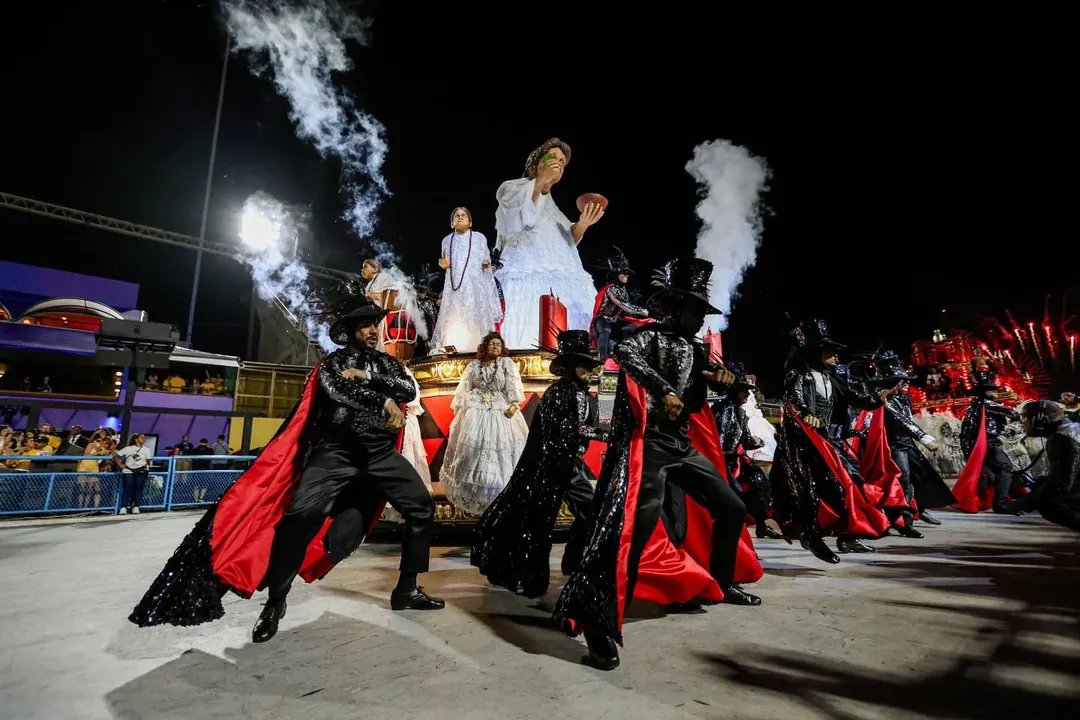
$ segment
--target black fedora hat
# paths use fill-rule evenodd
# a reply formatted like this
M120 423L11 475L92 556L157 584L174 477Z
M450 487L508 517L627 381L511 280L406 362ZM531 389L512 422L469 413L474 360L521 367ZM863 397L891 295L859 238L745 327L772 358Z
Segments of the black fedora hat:
M613 246L614 253L602 259L600 267L605 270L610 274L620 274L633 275L634 271L630 266L629 261L624 252L616 246Z
M347 345L354 336L356 328L360 325L380 321L390 312L383 308L371 299L364 296L356 297L354 307L348 312L333 323L329 330L329 337L337 345Z
M551 373L558 375L565 369L579 363L596 366L600 364L601 360L591 345L591 340L589 332L585 330L566 330L560 332L557 337L557 348L547 348L558 355L551 361L550 368Z
M661 288L649 299L649 304L671 299L680 300L698 304L703 308L706 315L723 313L712 305L709 298L709 293L713 264L709 261L694 257L683 257L670 260L659 270L654 275L652 283L654 287Z
M800 321L797 326L790 332L799 346L805 348L819 348L846 349L847 346L833 340L829 334L827 323L820 319Z
M889 382L909 381L916 379L917 375L908 373L901 359L891 349L876 355L873 361L873 380L884 383Z

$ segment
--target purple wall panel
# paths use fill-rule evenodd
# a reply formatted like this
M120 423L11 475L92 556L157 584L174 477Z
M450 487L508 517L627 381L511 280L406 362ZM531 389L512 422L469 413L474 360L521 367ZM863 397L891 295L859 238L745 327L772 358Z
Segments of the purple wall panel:
M122 312L137 308L139 285L133 283L4 261L0 261L0 294L6 292L37 299L32 302L61 297L73 297L97 301ZM12 312L21 314L23 308L8 307Z

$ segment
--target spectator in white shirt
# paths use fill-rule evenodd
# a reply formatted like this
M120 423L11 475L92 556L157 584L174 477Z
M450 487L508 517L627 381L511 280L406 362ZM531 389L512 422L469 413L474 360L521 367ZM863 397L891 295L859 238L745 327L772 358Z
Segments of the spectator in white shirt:
M152 456L150 450L144 446L145 438L144 434L136 434L131 437L131 444L119 450L114 456L114 460L121 464L122 470L122 489L119 515L128 514L129 508L132 514L138 514L143 491L148 475L150 461Z

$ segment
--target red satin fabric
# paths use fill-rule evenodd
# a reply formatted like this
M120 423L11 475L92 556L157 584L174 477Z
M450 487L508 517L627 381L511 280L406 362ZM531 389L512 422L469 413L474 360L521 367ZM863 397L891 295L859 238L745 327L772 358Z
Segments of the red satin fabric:
M865 446L862 450L859 469L864 480L863 493L869 503L879 509L887 507L909 507L899 480L902 473L892 457L885 429L885 407L878 407L871 414L871 422L866 436ZM860 416L860 427L866 413Z
M829 469L840 483L844 491L845 513L843 518L821 500L818 504L818 521L822 530L827 530L837 535L853 535L867 537L879 537L885 533L889 526L889 521L881 511L869 504L858 487L854 484L831 443L804 423L797 413L791 413L792 418L825 461Z
M980 407L979 429L974 447L959 477L952 490L957 502L954 507L965 512L974 513L991 508L993 504L994 490L992 486L981 492L978 488L987 451L986 425L985 418L985 407Z
M301 442L303 431L309 419L318 385L318 365L310 375L299 404L288 425L274 437L251 467L234 484L219 502L214 519L211 540L211 563L217 578L245 597L250 597L261 588L266 572L276 525L288 508L301 474L306 445ZM329 526L329 518L308 548L300 574L308 582L323 577L332 566L322 540ZM383 502L369 529L373 528L382 512ZM398 448L403 438L403 433L399 433Z
M723 593L708 571L711 548L712 519L706 510L687 495L686 499L687 527L686 536L680 548L674 548L662 522L658 522L640 557L634 598L662 604L683 603L697 597L718 601L723 600ZM629 478L623 523L617 560L618 627L621 631L626 600L627 568L641 479L646 403L644 390L627 377L628 394L635 425L630 441ZM722 454L719 449L715 420L707 407L691 416L690 436L692 444L726 476ZM736 582L754 582L764 575L745 525L737 556Z

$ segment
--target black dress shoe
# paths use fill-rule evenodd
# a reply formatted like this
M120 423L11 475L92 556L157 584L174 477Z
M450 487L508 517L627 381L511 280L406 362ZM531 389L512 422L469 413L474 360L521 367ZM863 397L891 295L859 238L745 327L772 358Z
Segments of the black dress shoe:
M252 637L253 643L263 643L275 636L278 631L280 620L286 615L286 600L268 600L263 609L253 629Z
M903 527L898 526L893 528L900 535L904 537L916 539L925 537L922 533L913 527L904 525Z
M391 608L396 611L407 610L436 610L445 608L445 602L440 599L428 596L420 586L408 591L394 590L391 595Z
M755 595L746 592L737 584L723 589L724 597L723 603L745 606L758 606L762 603L761 598Z
M926 510L922 510L919 514L920 515L919 520L927 524L932 525L941 525L941 521L940 521L933 516Z
M839 563L839 559L826 544L822 538L818 537L804 537L800 539L800 543L804 549L808 550L818 559L831 564L835 564Z
M763 523L756 524L756 535L757 539L785 539L782 534L777 532Z
M601 670L609 671L619 667L620 661L617 646L613 639L601 634L586 631L584 635L589 652L588 660L591 665Z
M875 548L863 542L857 538L838 538L837 543L838 552L843 554L850 553L866 553L875 552Z

